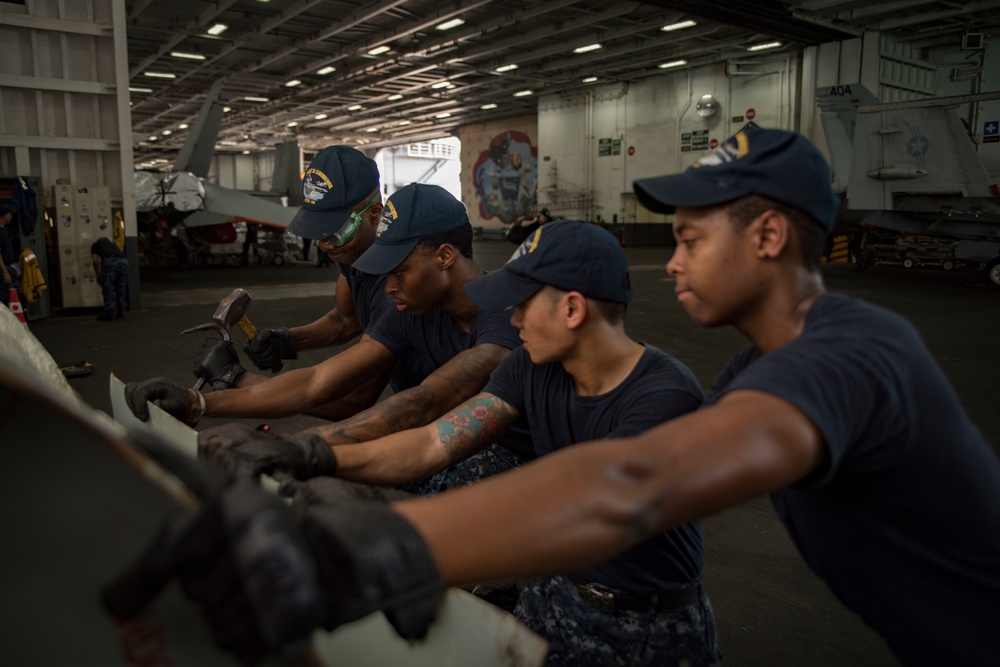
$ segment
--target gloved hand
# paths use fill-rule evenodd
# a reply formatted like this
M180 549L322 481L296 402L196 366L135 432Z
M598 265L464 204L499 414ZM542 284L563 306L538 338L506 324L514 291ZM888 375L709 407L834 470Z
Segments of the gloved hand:
M333 477L321 476L302 481L287 477L278 488L278 493L283 496L292 498L292 507L301 510L318 505L343 505L362 500L368 500L386 503L418 497L417 495L399 489L367 485Z
M205 399L202 394L192 388L185 387L168 379L160 377L140 382L127 383L125 387L125 395L128 406L137 417L143 421L148 421L149 415L147 404L150 401L176 418L191 426L195 426L206 411Z
M130 618L140 613L175 573L189 596L199 602L217 644L238 654L245 664L257 664L266 653L301 645L318 625L330 630L380 609L403 639L422 637L435 617L438 596L444 588L428 545L408 521L383 504L358 502L346 507L312 508L299 517L281 501L248 480L238 480L196 513L168 523L134 570L103 592L105 607L118 617Z
M268 370L278 366L283 359L297 359L297 346L289 329L283 327L275 329L261 329L253 339L248 341L243 349L247 355L260 370Z
M256 477L262 474L272 475L277 469L298 479L335 474L337 462L330 445L317 433L306 431L296 436L282 436L276 433L264 433L240 424L225 424L203 430L199 435L199 457L210 460L239 475Z
M231 387L237 377L246 370L240 365L238 355L232 342L212 337L206 337L195 359L193 372L195 376L208 382L213 390L225 389Z

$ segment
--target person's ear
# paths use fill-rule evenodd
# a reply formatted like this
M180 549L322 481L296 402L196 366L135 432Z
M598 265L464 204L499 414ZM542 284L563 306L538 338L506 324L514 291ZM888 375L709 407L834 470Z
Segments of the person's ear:
M563 315L568 328L575 329L581 326L586 318L588 310L588 304L586 298L580 292L572 291L565 294L561 300L564 310Z
M383 205L380 201L371 206L368 210L368 212L371 216L370 220L373 224L377 225L380 220L383 209Z
M454 264L457 259L457 252L453 245L445 243L439 246L435 252L435 262L439 270L444 271L450 269Z
M777 259L785 252L790 242L791 228L791 222L786 215L774 210L769 209L760 215L754 222L756 237L757 255L763 259Z

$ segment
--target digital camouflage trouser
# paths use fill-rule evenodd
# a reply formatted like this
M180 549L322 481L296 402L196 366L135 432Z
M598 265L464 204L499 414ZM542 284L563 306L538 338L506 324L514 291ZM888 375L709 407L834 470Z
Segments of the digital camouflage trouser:
M699 601L674 609L652 612L620 611L600 611L581 598L574 584L564 576L533 580L523 589L513 614L523 623L551 643L546 665L571 667L646 666L669 667L697 667L718 664L722 658L717 645L715 620L707 596L702 592Z
M424 480L399 487L404 490L423 495L432 495L447 490L464 486L517 467L524 462L518 455L498 444L492 444L474 455Z
M123 310L127 307L128 287L128 260L121 257L102 258L101 265L101 272L99 280L103 298L103 306L105 311Z

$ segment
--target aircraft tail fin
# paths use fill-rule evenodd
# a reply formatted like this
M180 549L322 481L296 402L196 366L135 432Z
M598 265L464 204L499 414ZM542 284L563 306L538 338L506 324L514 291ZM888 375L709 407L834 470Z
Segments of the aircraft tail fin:
M223 106L220 99L225 77L215 82L207 95L204 103L175 162L174 170L190 172L203 178L207 177L212 162L215 145L221 125Z
M297 141L291 140L277 145L275 150L274 167L271 191L281 196L288 196L288 206L302 206L301 175L302 155Z
M877 103L878 99L864 86L858 82L844 85L824 86L817 89L816 95L821 114L821 121L830 154L834 180L834 189L839 192L846 191L850 170L854 133L857 121L857 107Z

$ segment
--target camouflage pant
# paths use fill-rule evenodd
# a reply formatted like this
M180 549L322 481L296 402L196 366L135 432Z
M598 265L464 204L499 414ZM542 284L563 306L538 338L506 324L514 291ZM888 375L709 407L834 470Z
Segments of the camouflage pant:
M565 576L530 581L521 594L513 614L523 623L548 641L550 648L546 664L550 666L585 667L630 666L672 666L695 667L718 664L722 659L717 644L715 621L708 598L703 591L699 601L679 608L655 612L613 611L599 611L581 598L575 586Z
M399 487L404 490L426 496L468 485L480 480L520 466L524 462L518 455L500 445L492 444L474 455L424 480Z
M105 310L123 310L127 307L128 285L128 259L117 257L101 259L101 272L99 280L101 288Z

